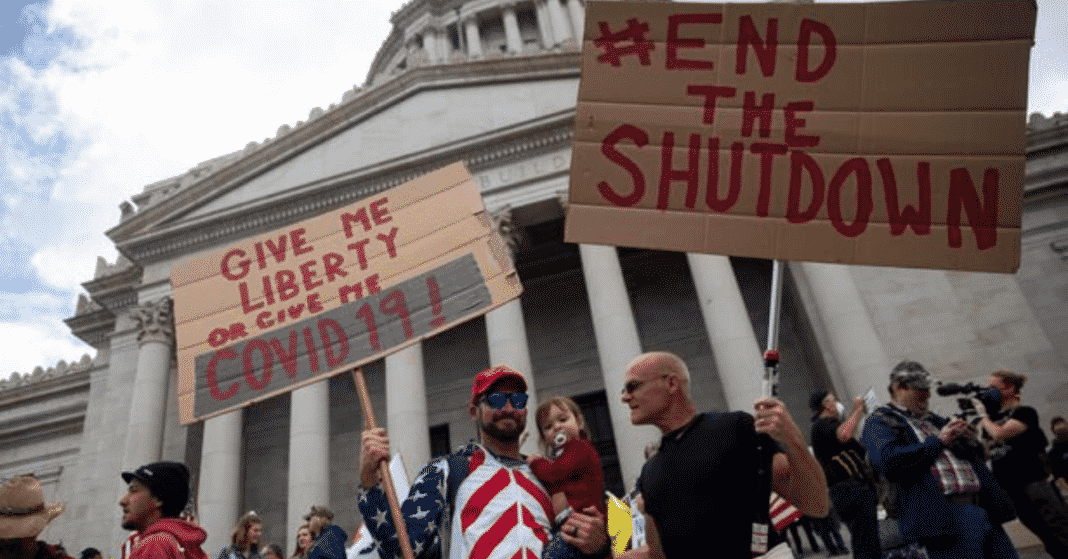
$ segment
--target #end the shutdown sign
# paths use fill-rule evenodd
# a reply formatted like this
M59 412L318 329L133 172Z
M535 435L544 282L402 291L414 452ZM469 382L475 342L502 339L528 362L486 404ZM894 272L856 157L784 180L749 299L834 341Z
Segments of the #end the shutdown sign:
M717 4L589 1L587 7L565 239L574 242L796 260L1013 273L1019 267L1029 55L1034 41L1036 6L1032 0L942 2Z
M181 422L186 424L226 412L323 379L381 357L490 310L519 296L522 289L505 245L484 208L480 192L463 165L458 163L338 210L183 261L172 272L179 374L178 397Z

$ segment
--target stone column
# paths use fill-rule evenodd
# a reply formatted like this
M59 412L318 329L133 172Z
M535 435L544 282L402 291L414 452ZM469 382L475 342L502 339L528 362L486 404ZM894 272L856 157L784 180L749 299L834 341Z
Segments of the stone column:
M476 15L471 14L464 17L463 24L466 36L468 53L467 51L468 58L482 58L481 41L478 26L478 19Z
M540 33L541 42L543 49L550 49L557 43L549 20L548 9L546 0L535 0L536 18Z
M518 54L522 52L523 48L523 43L519 28L514 2L510 2L502 6L502 16L508 49L512 54Z
M139 331L137 336L139 347L136 370L127 429L127 438L123 466L131 470L148 463L159 461L162 453L162 441L167 398L168 378L172 357L174 337L172 302L168 296L155 301L146 303L131 310L131 316L138 324Z
M761 347L757 340L729 258L725 256L687 253L688 260L721 383L730 409L752 413L754 403L761 395L761 381L764 368Z
M547 0L547 8L554 36L556 40L554 44L559 44L573 37L560 0Z
M567 5L573 26L574 37L576 44L581 45L584 34L584 7L581 0L567 0Z
M645 426L636 428L630 424L629 409L621 400L625 366L642 352L636 325L615 247L579 244L584 279L590 304L598 352L624 484L629 489L635 483L644 462L643 452L646 444L659 441L659 432L653 427Z
M295 542L288 539L294 538L298 528L303 522L303 516L309 512L311 505L330 506L329 473L329 435L330 431L329 410L329 381L323 381L294 390L291 394L287 506L287 549L294 547Z
M529 396L527 420L526 439L521 446L521 452L528 454L542 454L538 444L539 432L534 420L534 412L538 404L535 380L529 350L522 306L518 298L489 312L485 316L490 365L506 364L522 372L527 379ZM512 221L510 208L505 208L493 216L497 229L504 239L514 260L520 240L519 230Z
M831 349L838 366L835 384L844 388L846 392L837 394L840 400L847 403L851 398L863 395L868 388L873 388L882 402L888 399L885 388L889 383L889 375L892 365L881 340L876 332L848 267L843 265L805 262L800 264L816 303L817 311L823 322L831 343Z
M229 534L238 517L242 491L242 437L243 409L238 409L226 414L207 419L204 425L203 445L197 492L198 518L200 525L207 531L208 539L202 547L206 550L216 550L230 543Z
M423 47L427 53L428 60L432 64L440 64L444 59L439 38L439 33L437 29L427 27L422 34L423 40Z
M387 428L392 452L401 454L409 477L408 481L411 482L424 464L430 460L430 450L429 427L422 346L421 342L410 346L385 358L385 373Z

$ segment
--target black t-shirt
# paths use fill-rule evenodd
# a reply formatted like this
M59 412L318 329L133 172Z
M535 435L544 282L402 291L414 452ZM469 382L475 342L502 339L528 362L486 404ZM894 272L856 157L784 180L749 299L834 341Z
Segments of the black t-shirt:
M1027 428L1024 432L991 448L990 453L994 474L999 483L1005 488L1017 488L1032 482L1041 480L1046 478L1045 450L1048 440L1039 425L1038 414L1034 408L1027 406L1017 406L991 419L998 423L1003 423L1009 419L1015 419L1023 423Z
M658 452L644 466L638 483L643 496L647 512L655 521L666 557L670 559L690 559L694 557L714 557L748 559L752 556L750 549L753 522L758 502L757 487L758 458L753 416L743 412L701 414L690 424L663 437Z
M845 443L840 442L837 436L837 431L841 423L837 418L821 417L814 422L811 429L811 440L815 456L822 466L827 477L828 486L832 486L840 482L852 480L867 483L871 482L871 471L867 461L865 448L853 437Z
M1055 440L1049 449L1048 453L1052 470L1055 477L1062 478L1068 478L1068 439L1063 440Z

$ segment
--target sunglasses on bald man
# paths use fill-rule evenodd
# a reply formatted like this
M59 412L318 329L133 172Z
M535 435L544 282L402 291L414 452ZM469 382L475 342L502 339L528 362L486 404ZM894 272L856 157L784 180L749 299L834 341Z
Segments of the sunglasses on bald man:
M528 401L528 394L521 392L509 392L497 391L485 395L482 400L488 404L492 409L497 410L503 409L508 401L511 401L513 407L518 410L524 409Z

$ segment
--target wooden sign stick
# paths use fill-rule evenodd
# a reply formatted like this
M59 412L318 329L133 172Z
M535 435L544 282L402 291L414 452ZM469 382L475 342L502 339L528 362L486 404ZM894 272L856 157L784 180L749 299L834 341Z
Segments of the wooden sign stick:
M390 510L397 534L402 553L405 559L414 559L414 553L407 533L406 526L389 469L388 461L382 461L379 465L379 471L383 488L386 495ZM361 407L365 420L365 428L370 429L377 427L371 402L364 375L361 367L355 367L352 372L354 381L359 397Z

